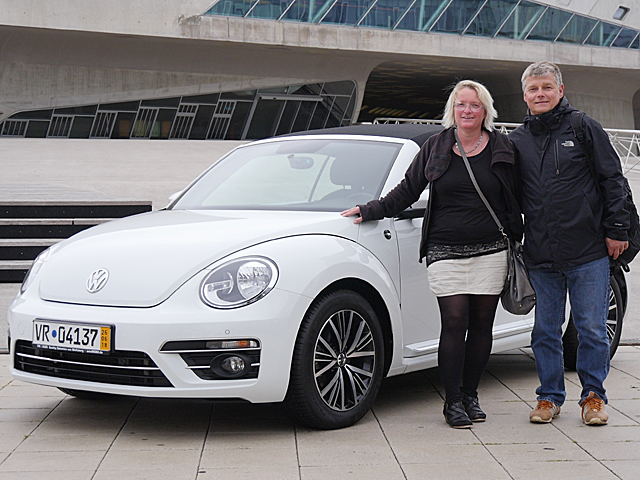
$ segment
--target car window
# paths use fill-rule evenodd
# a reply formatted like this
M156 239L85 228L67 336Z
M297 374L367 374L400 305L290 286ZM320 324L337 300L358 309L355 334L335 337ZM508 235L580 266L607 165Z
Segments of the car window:
M385 180L403 144L390 141L358 140L290 139L266 144L253 144L236 150L216 164L181 196L172 209L261 209L339 211L359 203L364 203L378 197Z

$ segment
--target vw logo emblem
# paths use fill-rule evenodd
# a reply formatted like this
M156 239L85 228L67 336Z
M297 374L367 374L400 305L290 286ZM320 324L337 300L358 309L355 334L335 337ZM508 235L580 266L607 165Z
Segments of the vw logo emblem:
M106 284L108 280L109 276L109 272L105 269L98 269L91 274L87 280L86 286L88 293L96 293L102 289Z

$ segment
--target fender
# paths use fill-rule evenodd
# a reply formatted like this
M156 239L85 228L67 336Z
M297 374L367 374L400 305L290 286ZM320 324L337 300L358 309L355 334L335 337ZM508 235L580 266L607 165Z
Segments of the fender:
M371 252L352 240L337 236L322 234L308 234L277 239L256 245L235 253L226 259L248 255L259 255L268 257L277 264L279 272L279 278L275 288L308 297L307 309L311 304L326 287L340 280L352 278L364 281L373 287L382 298L388 310L393 336L393 353L389 373L398 374L405 368L402 361L402 319L399 294L389 273L382 264ZM298 320L298 328L302 318Z

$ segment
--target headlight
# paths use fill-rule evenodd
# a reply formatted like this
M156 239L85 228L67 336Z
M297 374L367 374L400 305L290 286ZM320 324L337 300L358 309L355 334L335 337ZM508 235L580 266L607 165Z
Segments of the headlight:
M276 265L271 261L262 257L247 257L230 261L215 268L202 282L200 292L202 301L211 307L224 309L241 307L254 302L265 296L274 286L277 280L278 272Z
M43 264L46 260L50 254L50 248L43 251L37 256L28 272L23 281L20 291L23 294L33 282Z

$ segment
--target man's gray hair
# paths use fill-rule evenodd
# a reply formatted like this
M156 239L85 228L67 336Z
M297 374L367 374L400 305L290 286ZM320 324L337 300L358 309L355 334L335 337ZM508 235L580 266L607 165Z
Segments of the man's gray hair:
M561 72L558 66L553 63L545 61L540 61L531 64L524 70L521 80L523 93L525 90L526 84L526 80L531 77L542 77L551 74L554 76L557 86L559 87L563 85L562 76Z

